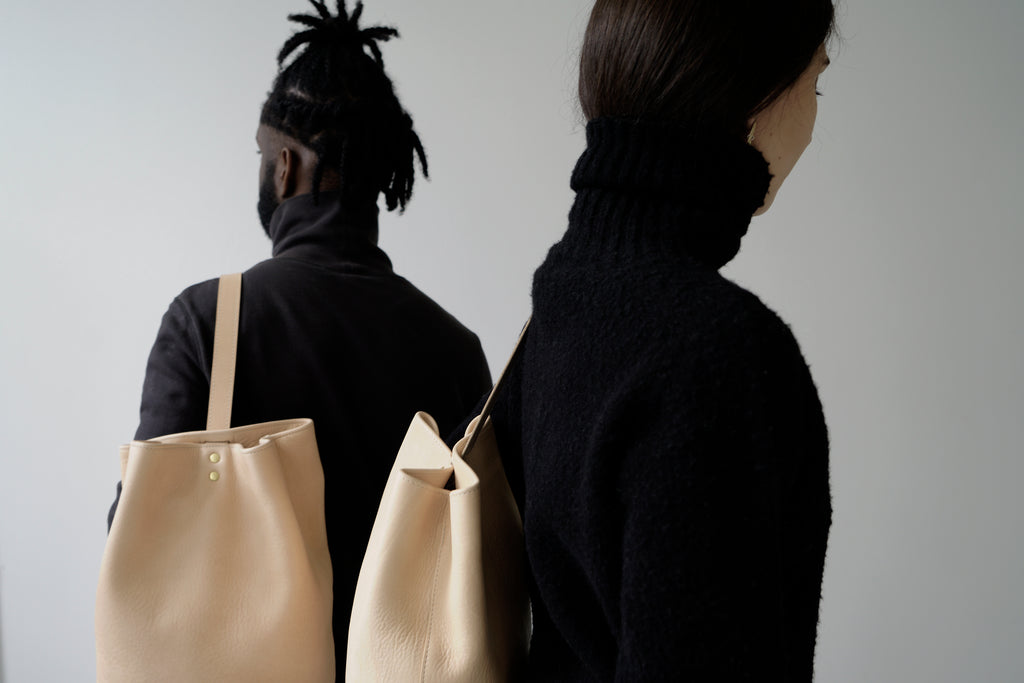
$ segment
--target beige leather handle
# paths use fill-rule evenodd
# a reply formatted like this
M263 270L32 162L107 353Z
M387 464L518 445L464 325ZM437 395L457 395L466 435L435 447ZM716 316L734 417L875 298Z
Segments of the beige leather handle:
M221 430L230 428L240 311L241 285L241 273L222 276L219 281L218 291L207 425L207 430Z
M504 383L507 373L513 362L519 354L528 330L531 318L524 325L515 346L514 350L502 371L485 403L476 426L463 452L463 457L468 457L483 427L491 413L498 394Z

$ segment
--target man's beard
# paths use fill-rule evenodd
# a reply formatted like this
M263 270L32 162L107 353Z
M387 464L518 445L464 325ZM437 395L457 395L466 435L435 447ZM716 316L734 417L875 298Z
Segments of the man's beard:
M260 184L257 209L260 221L269 238L271 237L270 230L270 225L273 214L281 203L277 200L273 179L273 168L269 164Z

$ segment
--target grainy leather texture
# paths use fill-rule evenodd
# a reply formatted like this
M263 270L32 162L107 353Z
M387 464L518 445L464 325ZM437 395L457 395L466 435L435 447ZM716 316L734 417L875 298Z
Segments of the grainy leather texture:
M438 434L434 420L424 412L416 414L397 457L383 495L358 580L350 623L345 680L355 683L387 681L418 682L480 682L517 680L522 676L529 639L530 620L528 596L525 587L522 527L519 512L506 479L489 419L485 421L467 461L462 455L480 416L469 425L466 436L450 451ZM445 486L454 474L454 490Z
M102 559L96 606L97 679L100 683L157 682L331 682L336 679L332 627L332 573L324 519L324 478L311 419L298 419L169 435L120 447L123 491ZM215 362L234 356L214 353ZM213 373L225 378L223 366ZM233 385L233 366L226 382ZM230 420L229 408L220 419Z

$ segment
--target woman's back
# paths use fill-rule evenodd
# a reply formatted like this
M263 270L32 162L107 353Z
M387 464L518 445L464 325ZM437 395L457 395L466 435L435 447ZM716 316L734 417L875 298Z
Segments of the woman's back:
M587 146L572 177L576 198L567 232L534 276L532 323L513 387L495 418L499 442L522 509L534 613L529 680L809 681L812 675L823 566L831 517L827 429L811 375L787 326L754 296L719 275L718 270L736 255L753 216L765 211L810 141L817 113L816 80L829 63L825 46L834 26L832 0L751 3L722 0L596 0L581 50L579 99L587 124Z
M533 318L516 390L496 420L505 453L522 451L522 471L511 461L510 476L519 485L533 589L534 617L530 680L744 680L808 680L811 674L823 561L830 517L826 428L812 381L789 329L755 297L719 275L716 269L734 256L753 212L742 207L764 196L769 178L764 158L747 146L700 135L682 137L672 129L601 119L588 125L588 148L572 179L577 195L568 231L535 274Z

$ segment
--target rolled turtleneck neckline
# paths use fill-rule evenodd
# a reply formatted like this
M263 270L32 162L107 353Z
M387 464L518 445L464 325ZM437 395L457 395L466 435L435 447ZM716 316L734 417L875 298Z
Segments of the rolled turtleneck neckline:
M392 270L392 265L386 254L377 246L379 231L377 205L371 202L357 205L343 202L339 194L334 192L321 192L316 201L311 193L294 197L281 203L274 213L267 231L273 245L273 257L278 258L294 258L330 266L340 263L354 263L377 269Z
M717 270L735 257L755 211L763 204L771 179L768 163L760 152L736 136L714 130L692 130L665 124L598 118L587 124L587 147L573 171L572 188L578 193L570 215L570 225L561 247L589 258L617 258L639 254L685 255Z

